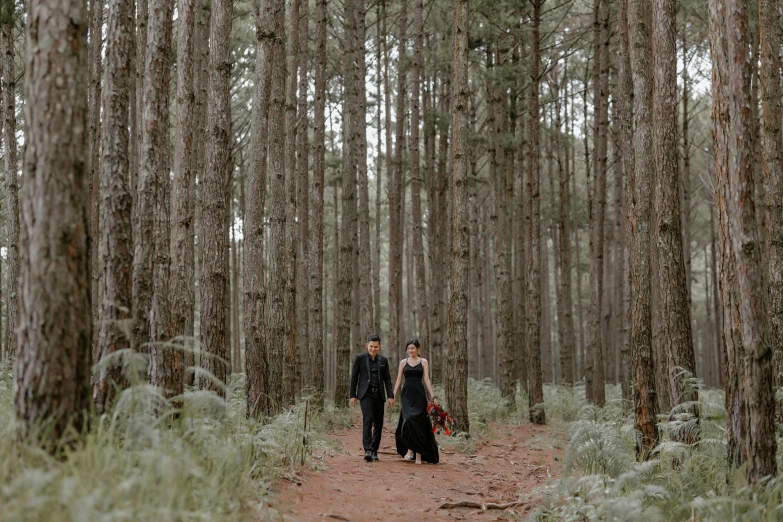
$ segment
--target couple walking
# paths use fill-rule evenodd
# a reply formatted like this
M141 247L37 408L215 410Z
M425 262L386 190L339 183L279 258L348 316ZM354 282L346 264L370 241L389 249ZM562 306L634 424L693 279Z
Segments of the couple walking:
M427 411L427 396L434 397L429 376L429 364L427 360L419 356L420 344L417 339L411 339L406 345L407 358L401 361L398 368L397 379L392 390L388 359L378 354L381 347L379 335L369 335L366 345L367 352L357 356L353 364L350 389L350 403L353 408L359 401L363 417L363 445L366 461L376 461L381 437L384 412L384 398L388 395L389 408L394 405L396 396L404 377L405 381L401 394L401 412L395 436L397 451L406 460L415 460L417 465L423 461L435 464L439 461L438 448Z

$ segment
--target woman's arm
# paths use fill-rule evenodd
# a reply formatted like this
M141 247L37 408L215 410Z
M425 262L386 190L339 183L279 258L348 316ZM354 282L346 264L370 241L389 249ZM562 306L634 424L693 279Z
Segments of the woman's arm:
M424 383L426 388L429 393L429 397L431 400L434 396L429 375L429 367L427 359L422 358L423 369L424 377Z
M398 373L396 381L394 386L393 395L397 398L399 387L400 389L403 372L404 366L404 365L406 361L402 360L399 365L398 368Z

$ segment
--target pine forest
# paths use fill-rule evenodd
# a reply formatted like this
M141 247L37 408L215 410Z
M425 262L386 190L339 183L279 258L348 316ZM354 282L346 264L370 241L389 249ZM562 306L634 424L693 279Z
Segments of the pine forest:
M587 520L783 521L783 356L783 0L5 0L0 4L0 521L368 520ZM409 448L408 373L421 353L427 431L437 432L434 463ZM371 426L362 386L362 359L384 423Z

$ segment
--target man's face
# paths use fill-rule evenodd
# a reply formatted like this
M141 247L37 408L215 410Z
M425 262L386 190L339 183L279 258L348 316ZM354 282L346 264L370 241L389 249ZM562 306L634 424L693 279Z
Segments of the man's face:
M367 350L371 358L374 359L377 355L380 349L380 343L377 341L371 341L366 344Z

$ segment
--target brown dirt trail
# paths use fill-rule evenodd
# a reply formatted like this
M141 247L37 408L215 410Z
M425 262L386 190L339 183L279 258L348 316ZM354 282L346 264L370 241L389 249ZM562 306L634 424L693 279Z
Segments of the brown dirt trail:
M523 515L541 500L533 494L535 488L560 475L562 467L562 453L566 440L562 430L554 427L528 424L517 426L494 426L495 438L479 443L474 453L466 454L451 451L441 445L440 463L418 465L404 460L396 454L394 443L394 425L386 418L378 462L365 463L361 446L361 418L355 415L351 429L337 432L332 435L340 442L341 451L333 455L313 455L325 464L327 471L304 470L297 478L299 482L281 480L276 508L285 521L320 521L337 520L357 522L371 521L478 520L486 521L507 519L504 513ZM503 504L519 500L521 494L528 502L505 511L465 507L438 509L443 503L464 501Z

